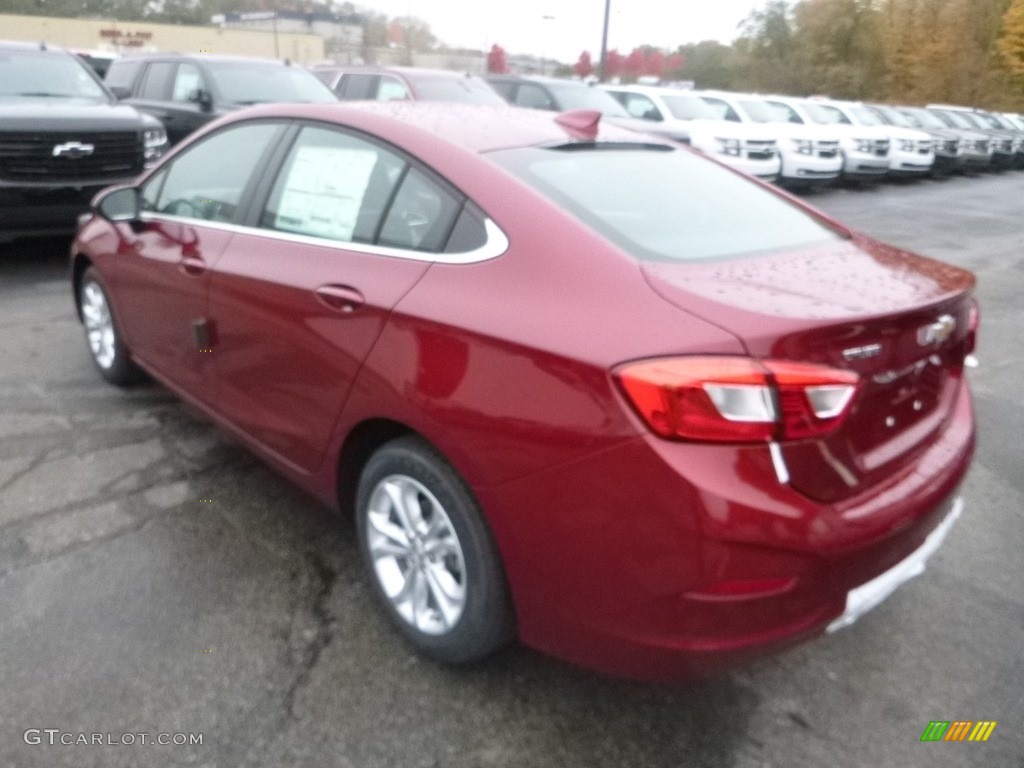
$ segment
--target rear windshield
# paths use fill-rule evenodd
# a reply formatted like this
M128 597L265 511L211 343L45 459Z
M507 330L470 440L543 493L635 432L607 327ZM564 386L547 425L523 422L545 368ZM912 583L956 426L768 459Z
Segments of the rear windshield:
M246 62L209 64L218 91L225 102L241 105L287 102L336 102L336 97L324 83L307 70L288 66L261 66Z
M500 106L507 106L507 102L486 83L477 78L467 77L434 77L410 76L420 99L430 101L454 102Z
M641 261L691 262L740 257L759 252L780 250L839 240L842 236L790 202L735 173L689 151L646 147L598 149L571 145L567 148L524 148L492 152L488 156L586 224Z

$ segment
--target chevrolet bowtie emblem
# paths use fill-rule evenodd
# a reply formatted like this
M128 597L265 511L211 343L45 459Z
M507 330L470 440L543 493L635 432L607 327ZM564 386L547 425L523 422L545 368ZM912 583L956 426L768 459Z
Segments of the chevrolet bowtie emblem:
M918 343L922 346L929 346L943 343L951 337L957 325L956 319L952 315L946 314L938 318L936 322L923 326L918 329L917 336Z
M72 141L54 146L52 153L52 157L66 157L76 159L87 156L92 155L96 146L92 144L86 144L76 141Z

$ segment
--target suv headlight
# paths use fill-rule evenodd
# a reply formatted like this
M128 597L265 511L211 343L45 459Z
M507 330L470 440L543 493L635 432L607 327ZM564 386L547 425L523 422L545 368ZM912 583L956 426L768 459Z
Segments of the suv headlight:
M794 139L793 142L795 150L800 154L809 155L813 154L813 143L811 140L799 139Z
M857 152L870 153L874 150L874 143L872 140L862 139L855 140Z
M901 139L899 142L900 150L906 152L911 152L915 151L915 142L912 140Z
M162 128L144 130L143 135L144 157L144 163L146 167L150 167L163 155L167 148L168 142L166 131Z
M740 141L736 139L715 138L719 145L719 152L723 154L736 157L740 156Z

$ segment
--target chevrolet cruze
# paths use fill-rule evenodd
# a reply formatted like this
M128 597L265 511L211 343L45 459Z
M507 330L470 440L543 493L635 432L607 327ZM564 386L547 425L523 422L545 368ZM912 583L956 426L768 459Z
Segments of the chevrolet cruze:
M100 194L73 244L73 289L91 357L102 377L125 386L147 373L202 411L290 479L355 520L368 581L382 609L419 653L447 663L479 658L514 640L604 673L652 680L684 677L844 627L919 572L962 510L959 492L976 441L967 379L978 323L971 273L864 238L781 193L679 145L602 125L598 112L549 113L511 108L391 103L364 105L272 105L227 116L189 139L133 184Z

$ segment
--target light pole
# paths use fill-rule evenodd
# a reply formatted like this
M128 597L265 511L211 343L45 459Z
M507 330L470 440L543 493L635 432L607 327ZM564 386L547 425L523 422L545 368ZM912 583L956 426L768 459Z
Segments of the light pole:
M547 29L547 25L542 25L541 72L541 76L546 76L546 49ZM555 16L551 15L542 15L541 18L542 22L551 21L555 20Z
M607 77L607 48L610 12L610 4L611 0L605 0L605 7L599 69L599 81L604 82Z

